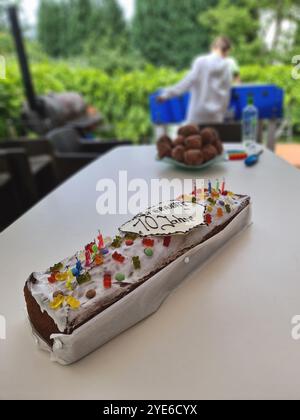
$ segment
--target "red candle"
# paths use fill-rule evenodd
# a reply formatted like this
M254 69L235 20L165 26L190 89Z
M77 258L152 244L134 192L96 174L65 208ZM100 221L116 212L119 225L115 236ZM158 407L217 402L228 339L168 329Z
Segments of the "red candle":
M85 254L85 258L86 260L85 265L86 267L90 266L91 262L91 254L89 250L86 250Z
M105 244L104 245L104 240L102 235L99 230L99 234L97 238L98 240L98 249L100 250L104 248Z

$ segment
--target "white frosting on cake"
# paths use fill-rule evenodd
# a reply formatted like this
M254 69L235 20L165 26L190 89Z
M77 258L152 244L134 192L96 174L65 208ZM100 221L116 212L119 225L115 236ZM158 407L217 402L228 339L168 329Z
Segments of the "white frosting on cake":
M216 227L223 224L239 212L242 205L249 197L230 194L226 196L221 195L216 199L216 204L212 206L207 197L202 204L208 206L207 212L212 218L211 224L198 227L187 234L172 236L169 246L164 246L164 237L149 237L154 240L153 256L147 256L144 251L143 238L134 239L133 245L129 246L123 241L119 249L107 245L109 252L104 258L104 264L99 266L92 265L85 269L85 256L84 251L79 252L74 256L63 261L62 272L75 267L77 258L81 261L84 271L88 271L92 279L86 283L79 285L75 277L73 282L74 290L70 291L66 286L66 282L57 281L53 284L48 281L50 271L36 273L32 274L36 282L28 282L29 290L41 308L42 312L46 311L54 321L61 332L65 332L72 322L77 325L85 320L87 312L90 312L108 298L115 299L118 293L122 294L127 284L134 284L162 268L169 262L173 260L183 251L199 244ZM80 307L76 310L72 309L65 303L57 310L50 309L50 304L53 300L53 294L61 290L65 296L72 296L80 302ZM112 277L112 288L104 289L103 276L108 272ZM125 257L124 263L119 263L112 258L115 251ZM141 269L135 269L131 259L136 256L140 257ZM96 291L96 296L92 299L86 298L86 292L92 289ZM126 277L123 282L116 281L115 275L121 273ZM217 215L220 207L223 211L223 216ZM191 200L193 196L189 195L184 200ZM226 205L230 206L230 213L226 209Z

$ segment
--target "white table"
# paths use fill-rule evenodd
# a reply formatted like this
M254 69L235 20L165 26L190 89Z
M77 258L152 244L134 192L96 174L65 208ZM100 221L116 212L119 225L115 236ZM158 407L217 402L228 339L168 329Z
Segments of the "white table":
M75 365L64 367L51 363L48 354L36 349L26 322L22 289L27 276L33 271L45 268L80 248L89 241L101 225L107 234L113 234L121 223L127 220L127 216L108 216L102 219L96 212L96 182L102 177L117 178L119 168L128 170L129 178L143 177L147 180L158 177L194 177L191 172L179 172L154 160L155 152L153 146L118 148L92 164L59 188L30 211L0 236L1 259L0 264L0 312L7 319L7 339L0 342L0 398L28 398L175 399L228 398L300 398L300 342L291 338L291 318L300 312L300 199L299 195L300 173L268 151L264 153L259 164L251 169L246 169L242 162L231 162L206 170L201 176L213 178L225 176L232 191L251 194L253 201L253 226L231 242L203 269L193 273L169 298L156 314L127 331Z

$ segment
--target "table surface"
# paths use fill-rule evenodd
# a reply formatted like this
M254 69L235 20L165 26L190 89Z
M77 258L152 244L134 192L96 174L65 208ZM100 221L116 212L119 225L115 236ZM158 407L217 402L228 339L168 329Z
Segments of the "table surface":
M100 216L96 211L96 201L100 194L96 190L96 182L102 178L118 179L118 170L128 170L128 179L144 177L149 183L152 178L193 178L195 173L179 171L155 160L155 149L151 146L118 148L93 163L61 186L0 235L1 258L0 263L0 314L5 316L7 324L7 339L0 341L0 398L134 399L279 398L300 398L300 341L293 340L291 319L300 312L300 235L300 199L299 194L300 172L267 150L256 167L247 169L242 162L228 162L197 173L197 177L216 178L226 177L227 184L234 192L251 194L253 202L253 225L223 248L205 267L189 276L155 314L128 330L76 364L65 367L50 362L48 354L38 350L35 346L27 324L22 291L25 280L31 272L44 269L80 248L92 238L101 226L106 234L114 234L119 225L128 219L128 215Z

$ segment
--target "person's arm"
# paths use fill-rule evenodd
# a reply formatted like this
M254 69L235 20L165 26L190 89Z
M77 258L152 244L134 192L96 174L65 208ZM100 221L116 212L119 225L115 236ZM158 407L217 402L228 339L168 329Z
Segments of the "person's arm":
M201 68L201 59L202 58L198 59L194 62L192 67L186 77L177 84L168 88L164 89L162 93L158 99L161 100L166 100L183 94L189 90L192 86L193 84L199 80L199 75Z

